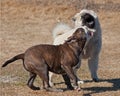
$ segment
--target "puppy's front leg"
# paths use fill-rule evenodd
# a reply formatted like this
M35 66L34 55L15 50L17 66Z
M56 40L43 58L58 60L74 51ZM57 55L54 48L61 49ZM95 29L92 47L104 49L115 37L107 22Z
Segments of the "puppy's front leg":
M73 68L72 68L69 66L64 65L63 67L62 65L62 67L67 74L73 81L73 85L74 89L80 91L80 88L78 87L77 78L75 74L74 73Z

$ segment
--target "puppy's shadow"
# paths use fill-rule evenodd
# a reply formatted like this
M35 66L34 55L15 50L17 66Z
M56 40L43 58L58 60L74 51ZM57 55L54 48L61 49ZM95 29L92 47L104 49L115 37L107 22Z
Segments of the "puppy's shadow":
M116 78L114 79L102 79L98 82L105 82L112 83L112 86L110 87L105 87L103 84L103 87L98 87L100 86L96 87L82 88L84 90L92 91L90 93L86 94L83 95L86 96L90 96L91 94L104 92L107 91L116 91L120 90L120 78ZM86 83L91 82L93 81L85 81Z

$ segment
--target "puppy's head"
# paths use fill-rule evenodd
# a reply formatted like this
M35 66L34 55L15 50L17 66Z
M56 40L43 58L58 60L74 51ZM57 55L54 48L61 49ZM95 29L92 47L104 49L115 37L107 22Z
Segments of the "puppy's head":
M95 27L96 23L95 25L95 21L97 18L97 16L95 12L91 10L84 9L82 10L81 11L81 12L76 14L73 18L72 18L75 23L75 27L85 26L89 29L88 30L95 32L96 31Z
M95 21L93 16L87 13L83 14L82 14L81 18L82 22L82 26L86 26L91 29L92 27L92 30L95 26Z

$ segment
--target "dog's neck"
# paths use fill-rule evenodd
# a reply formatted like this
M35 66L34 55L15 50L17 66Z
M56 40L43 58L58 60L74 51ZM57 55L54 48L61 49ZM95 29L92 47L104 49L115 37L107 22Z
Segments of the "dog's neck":
M79 57L85 45L85 40L84 42L80 41L78 42L67 43L69 47L74 53L77 57Z

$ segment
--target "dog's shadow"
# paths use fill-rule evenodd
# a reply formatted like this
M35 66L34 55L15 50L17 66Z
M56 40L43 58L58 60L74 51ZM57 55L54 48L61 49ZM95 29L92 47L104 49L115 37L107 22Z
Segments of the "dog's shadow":
M89 91L91 92L83 95L84 96L91 96L91 94L104 92L107 91L116 91L120 90L120 78L116 78L114 79L102 79L98 82L105 82L112 83L112 86L110 87L105 87L104 84L102 88L101 86L99 87L100 86L96 87L82 88L83 92L84 90ZM90 83L91 82L92 84L92 81L90 80L84 82L86 83ZM59 83L55 83L55 85L59 84L63 84L65 82L61 82ZM64 91L67 91L67 89L64 89Z
M116 78L114 79L102 79L98 82L105 82L112 83L112 86L110 87L105 87L104 84L102 88L101 86L99 87L100 86L96 87L82 88L82 89L87 91L87 90L92 92L82 95L85 96L91 96L91 94L104 92L107 91L116 91L120 90L120 78ZM87 83L92 81L86 81L86 83Z

